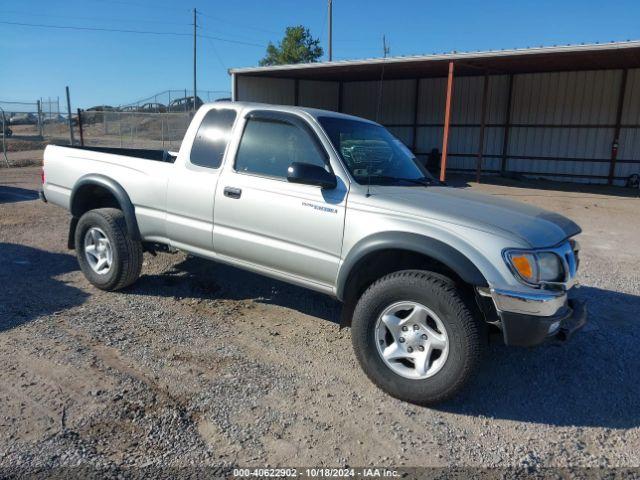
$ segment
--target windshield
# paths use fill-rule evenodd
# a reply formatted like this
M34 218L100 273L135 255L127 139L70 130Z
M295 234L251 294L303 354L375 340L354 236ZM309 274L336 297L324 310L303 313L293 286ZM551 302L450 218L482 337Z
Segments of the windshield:
M405 145L382 126L362 121L333 117L319 117L318 121L326 132L335 148L341 156L350 173L359 184L366 185L425 185L436 182L433 178Z

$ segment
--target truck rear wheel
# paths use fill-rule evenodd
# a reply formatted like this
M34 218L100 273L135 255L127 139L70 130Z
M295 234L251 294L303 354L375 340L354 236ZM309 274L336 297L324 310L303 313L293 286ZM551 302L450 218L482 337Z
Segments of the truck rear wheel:
M119 290L135 282L141 273L143 252L141 243L133 240L129 237L123 212L113 208L101 208L86 212L79 220L75 233L75 242L78 261L81 269L88 280L99 289L110 291Z
M408 270L390 274L377 281L368 288L357 303L352 320L352 341L358 361L367 375L379 388L399 399L421 405L433 405L448 399L457 393L472 376L480 364L484 348L483 335L484 324L482 320L475 318L471 310L465 303L452 281L438 274L425 271Z

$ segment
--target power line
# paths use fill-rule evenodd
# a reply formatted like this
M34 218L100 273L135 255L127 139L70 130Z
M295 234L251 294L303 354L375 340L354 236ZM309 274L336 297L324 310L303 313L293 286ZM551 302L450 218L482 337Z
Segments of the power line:
M42 14L20 11L5 11L0 12L0 13L11 14L15 14L33 16L47 17L80 20L102 21L125 22L146 23L187 26L192 24L185 22L181 23L151 19L116 18L96 17L75 16L63 15Z
M18 22L14 22L0 21L1 24L30 27L87 31L93 31L117 33L147 34L154 35L181 36L192 37L192 33L173 32L163 31L138 30L126 29L117 29L97 27L85 27L60 25L42 24L38 24ZM223 42L264 48L265 46L260 44L229 39L226 38L199 34L198 37L207 38Z
M238 44L257 47L264 48L266 48L266 46L267 45L250 42L240 41L236 40L232 40L214 36L206 35L199 34L198 37L225 42Z
M210 15L203 12L199 10L199 14L209 18L216 21L222 22L229 25L234 26L237 28L254 31L278 35L282 32L276 32L272 30L269 30L258 27L253 26L249 26L245 24L237 23L228 20L220 17Z
M156 5L150 4L146 4L138 2L132 2L129 0L124 1L122 0L93 0L99 3L103 3L119 4L124 5L128 7L156 8ZM184 12L191 12L191 8L183 8L169 7L163 6L162 9L164 10L168 10Z
M218 61L225 70L229 70L227 66L220 55L214 43L211 39L207 39Z
M225 38L232 39L237 41L246 42L250 43L255 46L259 46L263 47L265 44L256 43L262 40L255 40L249 37L236 35L232 33L226 31L222 31L218 29L209 23L203 23L202 13L198 10L198 14L201 21L199 25L202 31L206 31L213 32L216 34L224 34Z
M5 24L18 26L35 27L41 28L64 29L72 30L93 31L111 32L120 33L130 33L145 34L162 35L185 36L192 36L188 33L149 31L145 30L115 29L96 27L89 27L67 26L59 25L37 24L17 22L0 21L1 24Z

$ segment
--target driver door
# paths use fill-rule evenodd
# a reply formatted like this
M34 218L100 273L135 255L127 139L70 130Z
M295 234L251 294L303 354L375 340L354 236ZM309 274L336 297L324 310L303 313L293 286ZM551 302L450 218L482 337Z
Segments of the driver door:
M341 253L346 199L348 187L344 180L337 178L337 187L329 190L314 186L287 182L287 168L294 162L308 163L322 166L331 172L328 153L309 124L297 115L271 111L252 111L247 118L234 160L229 162L219 181L215 199L214 242L217 254L276 274L284 274L292 280L298 279L304 283L311 282L322 288L330 288L336 277Z

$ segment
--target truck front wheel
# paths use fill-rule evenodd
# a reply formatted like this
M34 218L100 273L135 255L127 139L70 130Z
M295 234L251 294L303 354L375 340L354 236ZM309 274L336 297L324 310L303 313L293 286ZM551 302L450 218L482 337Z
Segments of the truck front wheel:
M76 252L79 264L86 278L95 286L100 289L110 291L121 289L135 282L140 275L142 264L143 252L141 243L133 240L129 237L123 212L113 208L101 208L86 212L80 219L76 228L75 235Z
M480 364L485 344L483 334L484 322L474 316L451 280L436 273L414 270L406 270L384 276L369 287L357 303L352 322L352 340L357 358L366 374L379 388L399 399L421 405L433 405L448 399L455 395L472 376Z

